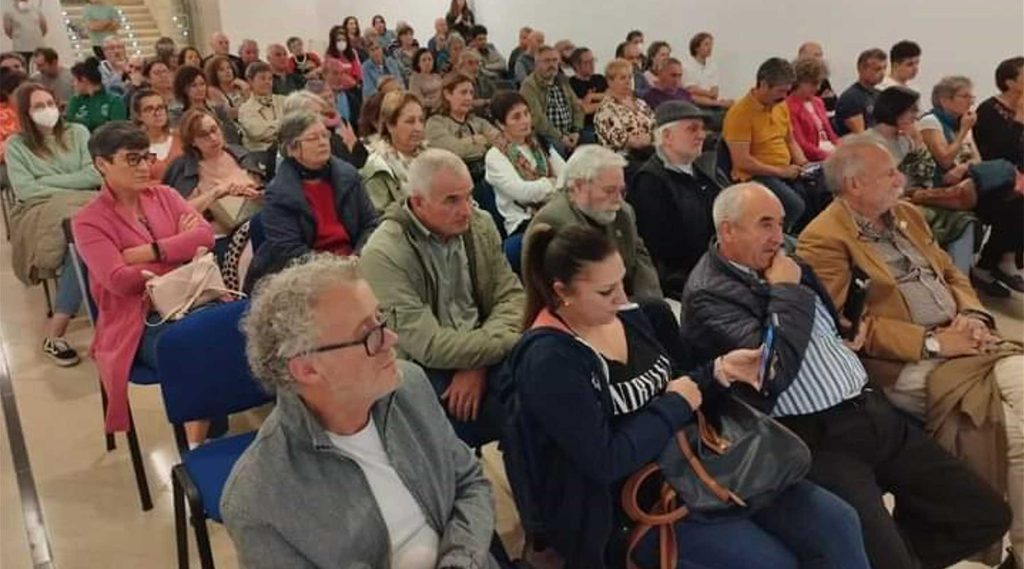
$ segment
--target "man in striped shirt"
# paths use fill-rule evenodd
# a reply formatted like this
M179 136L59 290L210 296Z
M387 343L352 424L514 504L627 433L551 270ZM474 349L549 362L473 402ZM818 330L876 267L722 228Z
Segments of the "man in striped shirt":
M1010 512L1002 499L964 465L894 410L883 395L867 387L867 375L856 354L864 338L846 342L838 335L839 321L833 303L810 268L782 252L784 209L776 196L760 184L748 183L729 187L716 198L712 212L718 240L692 271L683 296L683 339L695 358L710 359L734 349L760 346L770 326L774 337L768 370L759 391L735 386L737 394L761 406L799 435L812 450L813 462L808 478L842 497L859 512L869 560L875 568L946 567L998 541L1009 526ZM895 495L899 518L890 517L881 497L887 492Z

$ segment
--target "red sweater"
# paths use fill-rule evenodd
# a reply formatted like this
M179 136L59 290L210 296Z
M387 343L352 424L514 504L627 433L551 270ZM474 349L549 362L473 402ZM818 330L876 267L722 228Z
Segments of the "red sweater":
M804 105L804 100L794 96L789 96L786 101L789 109L791 128L794 138L804 153L807 159L814 162L824 161L828 155L818 147L819 141L819 133L813 117ZM838 143L838 138L833 129L827 116L824 104L820 97L814 96L811 101L816 115L821 122L827 137L834 145Z
M313 250L331 253L342 256L352 255L353 250L350 235L339 219L335 206L334 194L331 185L325 180L317 179L313 180L302 180L303 192L310 206L316 228Z

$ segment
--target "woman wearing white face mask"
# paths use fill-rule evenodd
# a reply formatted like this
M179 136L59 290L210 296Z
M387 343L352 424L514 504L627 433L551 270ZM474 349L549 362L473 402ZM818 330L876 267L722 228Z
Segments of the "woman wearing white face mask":
M18 202L11 214L13 263L17 277L27 284L34 284L45 274L55 271L59 274L56 298L43 343L43 352L61 367L75 365L79 360L77 353L62 337L70 319L79 309L81 294L63 242L61 220L69 217L96 195L94 191L102 181L94 168L87 147L89 132L84 126L63 122L53 95L39 84L30 82L19 87L14 96L21 132L9 138L5 155L10 181Z
M12 3L5 2L6 7L13 5L14 10L8 7L3 10L3 27L5 35L11 39L14 51L19 52L26 61L30 61L34 52L37 48L45 46L44 37L47 33L47 21L40 11L38 2L31 2L27 0L18 0Z
M325 51L325 65L334 60L338 61L331 66L340 70L340 89L346 96L349 109L355 110L354 114L358 116L358 109L362 109L362 98L361 91L363 78L360 58L355 47L349 40L349 35L344 25L335 25L329 31L328 47ZM355 122L354 117L350 117L351 122Z

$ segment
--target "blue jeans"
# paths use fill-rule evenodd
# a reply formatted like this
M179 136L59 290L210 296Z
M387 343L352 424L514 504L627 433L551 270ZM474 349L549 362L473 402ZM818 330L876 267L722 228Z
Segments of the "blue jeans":
M82 292L80 288L74 266L69 253L65 252L63 261L57 281L56 298L54 304L54 313L74 316L78 312L82 302Z
M486 375L486 386L475 421L462 421L456 418L449 412L445 400L440 402L457 436L470 447L478 448L488 443L500 439L506 420L506 411L500 400L499 372L502 367L502 361L488 368ZM438 397L449 387L456 370L443 370L423 367Z
M975 224L972 220L965 228L960 236L945 245L945 249L956 267L964 274L969 276L971 266L973 265L975 241Z
M787 232L796 225L803 216L806 206L805 200L795 187L785 180L776 177L764 176L754 176L753 180L763 185L779 198L784 208L785 214L785 227Z
M870 569L863 543L859 519L854 509L832 493L807 481L801 481L779 495L773 503L748 519L703 523L683 520L675 525L680 558L677 569ZM641 542L634 553L634 558L641 567L657 567L658 545L656 533L650 532Z
M156 348L158 338L173 322L165 322L155 326L144 325L143 334L136 352L135 362L145 365L155 370L157 367L157 352ZM159 320L159 314L154 312L147 316L148 321L155 322Z

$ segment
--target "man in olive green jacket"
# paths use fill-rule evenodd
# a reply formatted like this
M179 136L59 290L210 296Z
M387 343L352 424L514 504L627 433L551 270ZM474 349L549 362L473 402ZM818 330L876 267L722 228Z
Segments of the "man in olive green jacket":
M663 295L658 276L651 257L637 230L635 212L623 198L625 187L623 168L626 162L621 156L604 147L596 145L580 146L567 163L565 174L565 187L533 217L527 229L524 239L522 266L527 266L526 252L533 227L542 223L557 228L573 225L585 225L602 230L616 245L626 267L624 286L630 298L661 299Z
M493 382L499 365L519 339L525 295L503 252L500 237L490 216L472 205L472 180L463 161L449 151L431 148L418 156L409 167L411 194L404 204L389 208L362 251L361 268L385 311L394 313L394 327L399 336L398 347L401 356L422 365L447 410L458 435L473 447L498 438L505 417Z
M556 147L564 157L568 157L579 142L579 136L584 124L584 112L567 79L563 76L558 74L560 59L558 52L549 46L543 46L538 49L535 69L522 83L520 93L526 101L531 113L534 133ZM549 104L552 97L557 97L559 111L549 110Z

